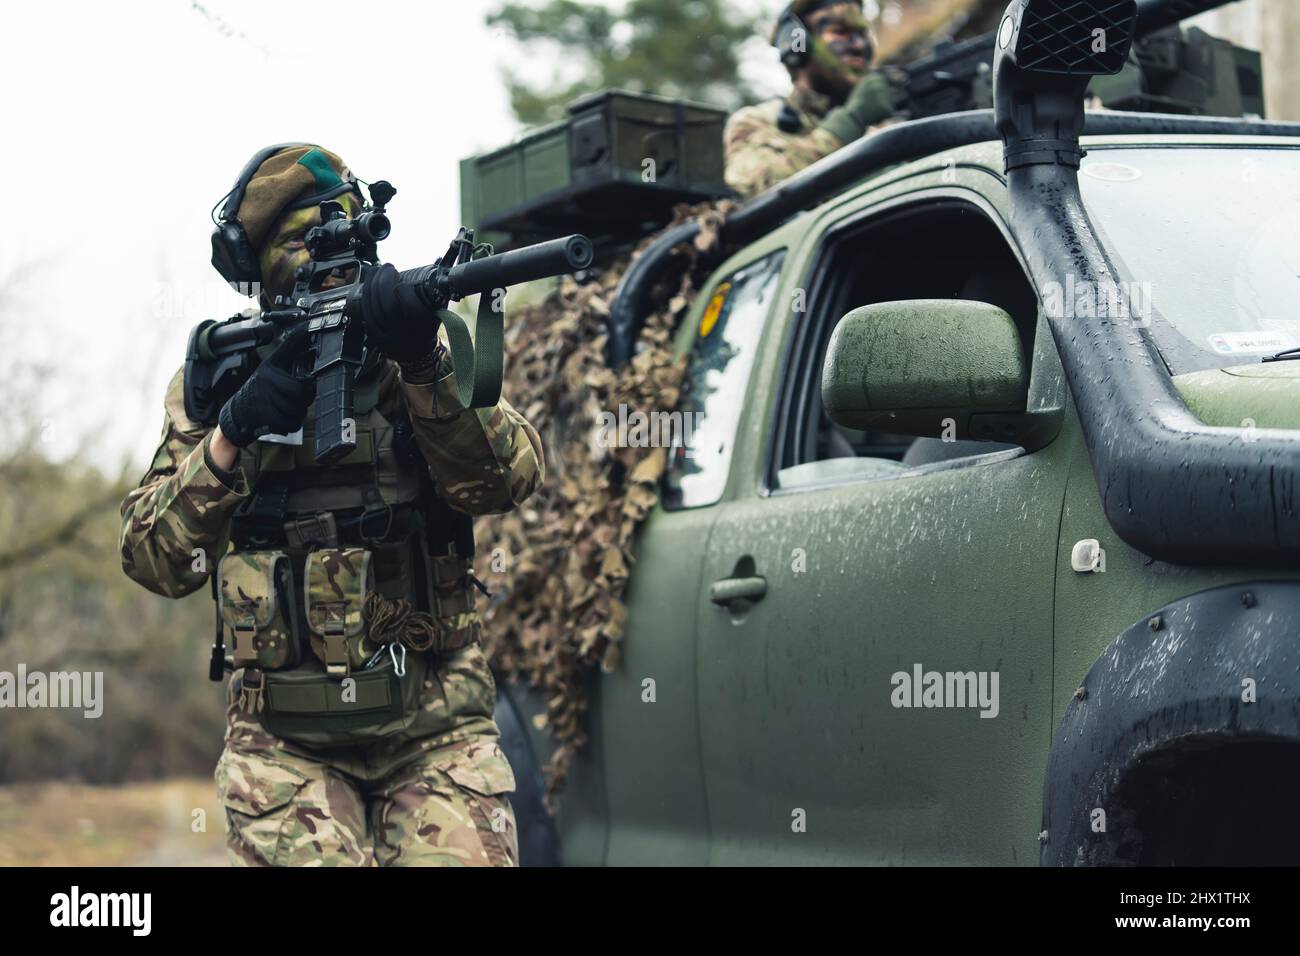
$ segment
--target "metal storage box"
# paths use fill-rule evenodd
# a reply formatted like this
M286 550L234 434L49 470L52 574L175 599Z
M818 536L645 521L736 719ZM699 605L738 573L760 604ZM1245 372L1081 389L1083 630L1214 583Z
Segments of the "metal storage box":
M580 230L598 242L631 239L654 230L670 219L673 204L717 198L731 193L724 183L722 137L727 112L706 105L620 91L604 91L576 100L568 106L569 118L527 133L508 146L461 161L462 219L480 231L480 237L507 248Z

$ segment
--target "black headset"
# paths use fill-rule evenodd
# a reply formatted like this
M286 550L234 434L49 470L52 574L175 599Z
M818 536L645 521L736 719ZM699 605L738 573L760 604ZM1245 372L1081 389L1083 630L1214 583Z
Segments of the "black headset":
M259 257L238 217L238 212L250 180L265 161L284 150L315 144L289 142L272 145L259 150L242 169L231 191L217 203L222 206L220 214L213 217L215 227L211 237L212 249L212 265L233 288L246 295L253 295L261 279ZM349 191L360 193L356 178L350 173L341 185L294 203L289 208L301 208Z
M783 10L777 24L773 45L777 48L782 64L791 69L798 69L806 65L811 58L810 43L811 38L804 22L791 5ZM802 50L796 44L796 38L803 37Z

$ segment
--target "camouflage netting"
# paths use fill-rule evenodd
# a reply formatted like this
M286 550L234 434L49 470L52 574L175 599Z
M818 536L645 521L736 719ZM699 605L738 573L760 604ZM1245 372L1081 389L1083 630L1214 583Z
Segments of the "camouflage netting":
M633 562L633 533L656 504L666 449L600 447L595 438L601 411L673 411L678 400L686 361L673 361L672 333L687 312L710 261L701 256L718 243L719 226L731 203L678 208L673 225L697 217L702 227L696 241L673 250L678 261L651 299L664 305L650 315L640 333L634 358L619 370L610 370L605 359L606 321L619 280L639 250L603 267L597 280L582 285L567 277L543 303L511 312L506 338L505 397L535 425L545 445L546 481L521 508L509 514L476 521L477 574L494 592L483 615L484 645L495 670L509 679L522 679L543 692L547 712L538 725L552 736L557 747L545 771L549 796L563 787L572 758L586 743L585 720L593 667L609 671L618 666L627 613L622 599Z

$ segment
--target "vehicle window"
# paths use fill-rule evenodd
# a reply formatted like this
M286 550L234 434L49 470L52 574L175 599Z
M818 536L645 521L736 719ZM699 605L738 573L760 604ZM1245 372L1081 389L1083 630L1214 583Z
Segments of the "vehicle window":
M725 487L746 387L762 329L771 306L785 253L781 250L739 269L714 287L700 322L679 409L689 424L689 441L677 443L671 448L662 497L664 506L670 509L694 507L717 503Z
M1294 307L1300 288L1300 272L1294 261L1300 242L1300 150L1284 149L1168 148L1093 148L1083 162L1079 184L1090 216L1119 265L1130 314L1149 330L1173 373L1258 362L1262 356L1300 346L1300 320ZM1080 293L1066 291L1061 304L1069 308Z
M1000 230L979 207L957 199L944 199L888 211L832 234L808 279L808 312L794 334L786 369L786 385L778 412L770 486L778 489L804 486L830 480L880 478L906 468L972 456L1015 447L976 441L943 442L937 439L851 431L831 423L821 404L820 375L832 330L841 317L853 308L879 302L929 298L966 299L991 303L1007 311L1016 322L1027 363L1031 358L1038 308L1033 288Z

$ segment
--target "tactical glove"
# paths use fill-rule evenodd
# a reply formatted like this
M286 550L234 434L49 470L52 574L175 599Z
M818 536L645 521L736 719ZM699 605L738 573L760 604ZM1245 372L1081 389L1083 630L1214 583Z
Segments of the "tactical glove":
M895 68L885 68L870 72L857 83L844 104L831 110L820 124L847 144L861 137L869 127L899 114L906 99L906 74Z
M218 419L223 435L236 447L245 447L264 434L282 434L295 431L302 423L315 394L314 381L296 379L291 370L295 359L303 350L307 342L307 331L303 325L289 333L222 408Z
M362 291L361 310L368 341L390 358L402 365L419 362L429 357L434 351L438 326L436 311L426 300L418 285L404 280L392 264L382 264L368 276Z

